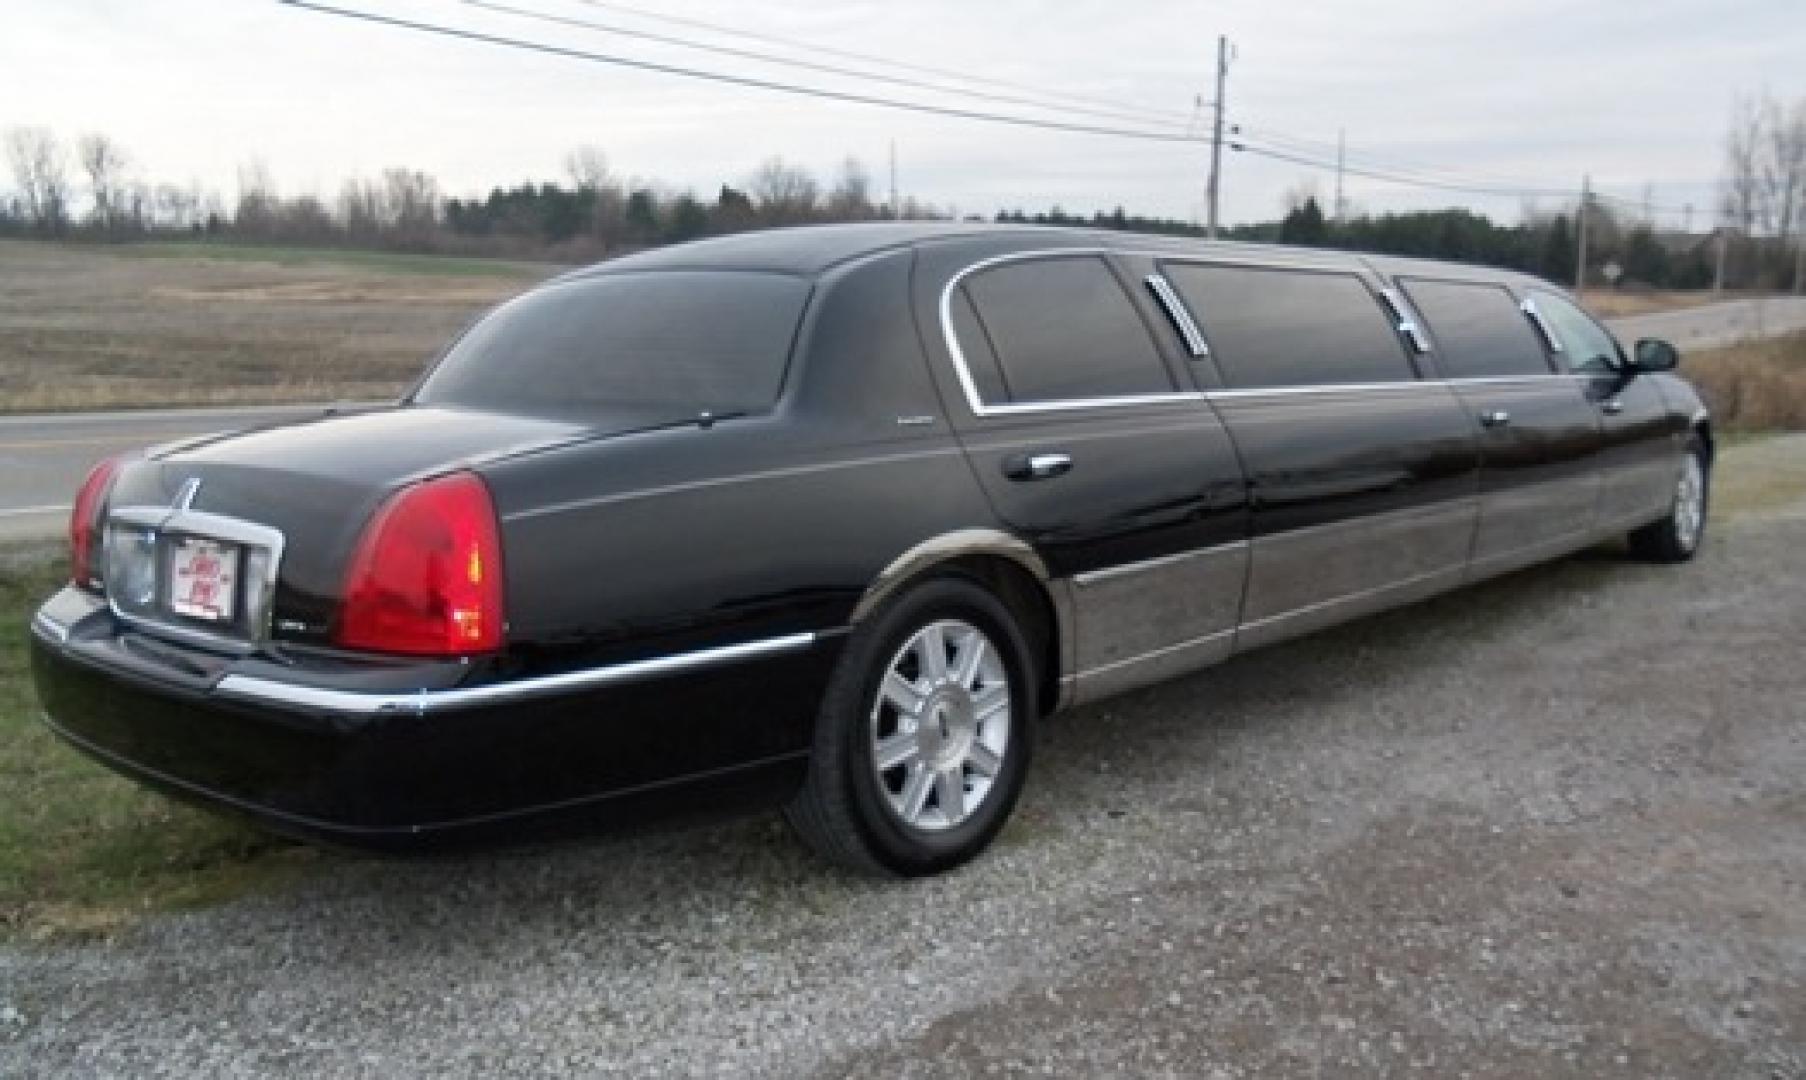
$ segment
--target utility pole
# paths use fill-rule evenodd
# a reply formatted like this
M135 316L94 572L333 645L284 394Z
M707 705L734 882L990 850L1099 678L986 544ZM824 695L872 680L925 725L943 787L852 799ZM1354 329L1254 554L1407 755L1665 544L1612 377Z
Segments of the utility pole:
M1228 61L1228 43L1226 37L1220 35L1218 41L1211 159L1208 187L1208 203L1207 236L1214 239L1218 236L1219 212L1220 171L1225 109L1225 86Z
M1345 163L1345 128L1338 128L1338 142L1334 213L1334 219L1338 225L1342 223L1344 218L1344 193L1343 182Z
M891 139L889 146L889 180L891 216L893 220L900 220L900 205L898 199L896 149L895 139Z
M1684 204L1683 213L1683 233L1689 236L1691 235L1691 222L1693 214L1693 205L1691 202Z
M1716 230L1716 248L1715 269L1713 290L1715 294L1722 293L1725 281L1726 258L1728 243L1728 228L1721 226Z
M1577 214L1577 258L1575 284L1575 289L1577 296L1584 289L1587 260L1586 252L1587 246L1587 212L1590 195L1590 176L1583 176L1583 182Z

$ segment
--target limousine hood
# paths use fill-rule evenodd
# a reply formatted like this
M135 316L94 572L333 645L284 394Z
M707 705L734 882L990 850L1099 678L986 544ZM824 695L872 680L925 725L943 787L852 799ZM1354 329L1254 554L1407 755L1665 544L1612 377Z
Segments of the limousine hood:
M448 408L405 405L320 418L202 439L154 451L121 467L108 500L109 513L126 508L186 508L278 530L284 545L276 587L274 616L292 639L325 641L342 587L345 567L367 522L387 497L410 483L461 469L481 471L489 464L574 443L615 437L690 421L658 411L627 409L571 421Z

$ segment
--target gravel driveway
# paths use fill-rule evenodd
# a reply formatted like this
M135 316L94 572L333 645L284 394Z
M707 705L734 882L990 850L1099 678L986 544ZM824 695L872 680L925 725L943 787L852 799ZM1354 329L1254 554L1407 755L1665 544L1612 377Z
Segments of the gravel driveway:
M1449 1076L1806 1077L1806 506L1795 502L1721 524L1698 564L1663 569L1590 554L1239 660L1210 672L1049 722L1018 818L993 855L946 879L899 885L848 879L808 859L769 819L535 852L407 863L332 858L302 884L202 913L157 919L109 944L0 948L0 1075L804 1075ZM1802 458L1806 440L1775 440L1763 453Z

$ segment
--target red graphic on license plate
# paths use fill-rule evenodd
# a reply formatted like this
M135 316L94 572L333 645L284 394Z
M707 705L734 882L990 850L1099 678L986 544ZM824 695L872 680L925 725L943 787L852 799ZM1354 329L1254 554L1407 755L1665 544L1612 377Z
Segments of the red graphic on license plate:
M179 614L211 620L223 620L231 617L237 553L212 544L190 544L177 549L173 563L173 579L171 585L171 608Z

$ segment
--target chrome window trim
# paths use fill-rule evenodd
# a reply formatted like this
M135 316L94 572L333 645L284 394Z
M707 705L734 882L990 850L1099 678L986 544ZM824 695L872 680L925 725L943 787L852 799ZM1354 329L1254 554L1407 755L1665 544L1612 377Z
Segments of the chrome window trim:
M1379 296L1394 318L1397 332L1405 337L1417 355L1426 355L1434 349L1426 333L1422 330L1421 321L1402 293L1398 289L1387 287L1379 290Z
M984 270L1008 263L1060 257L1100 257L1107 260L1110 256L1141 254L1155 259L1159 256L1119 251L1100 247L1073 247L1012 252L982 259L966 266L951 276L941 291L938 312L944 341L948 348L957 378L968 405L976 417L991 417L1097 408L1106 408L1202 401L1204 396L1194 391L1178 391L1027 402L988 404L981 397L953 328L951 307L953 293L965 278Z
M247 595L246 621L251 636L243 637L213 632L199 627L150 618L127 611L116 600L109 583L106 594L107 603L114 616L127 625L209 649L244 655L253 651L271 638L274 595L286 542L285 535L276 528L223 515L193 510L186 505L194 496L187 484L174 506L130 506L113 509L107 514L106 527L119 523L158 532L175 532L223 540L248 548L259 548L268 552L268 568L254 595Z
M1255 397L1307 395L1353 392L1358 393L1391 392L1422 388L1459 390L1465 387L1537 384L1550 381L1574 382L1582 377L1571 373L1552 373L1535 375L1482 377L1454 379L1422 379L1403 381L1368 383L1326 384L1206 391L1201 395L1209 401Z
M1190 355L1195 359L1209 357L1209 349L1198 326L1189 311L1183 304L1168 280L1161 273L1153 273L1143 280L1181 336Z
M1527 297L1520 301L1519 307L1537 329L1547 348L1558 356L1564 353L1563 346L1544 317L1533 298Z
M1056 401L987 404L981 398L952 325L952 293L969 275L1006 263L1065 256L1148 258L1157 261L1173 258L1173 253L1086 247L1073 247L1012 252L980 259L955 272L942 288L938 308L942 333L959 384L973 415L982 418L1064 411L1264 397L1344 393L1394 392L1410 388L1458 389L1470 386L1534 384L1547 380L1575 380L1585 377L1570 372L1447 379L1418 379L1371 383L1319 384L1226 390L1188 391L1066 399ZM1531 303L1521 304L1548 340L1553 340ZM1421 336L1423 332L1407 300L1399 293L1399 302ZM1163 295L1152 283L1156 276L1171 289L1163 275L1152 275L1146 280L1158 297ZM1433 351L1433 342L1424 334L1422 352ZM1190 314L1181 301L1174 310ZM1270 264L1249 262L1235 265L1265 266ZM1383 289L1382 298L1398 290ZM1332 267L1312 267L1318 270L1337 270Z
M806 632L558 674L471 687L386 693L349 691L229 673L217 683L212 692L222 698L320 711L349 716L404 714L416 715L481 705L503 704L557 692L595 689L802 649L813 645L823 636L816 632Z

